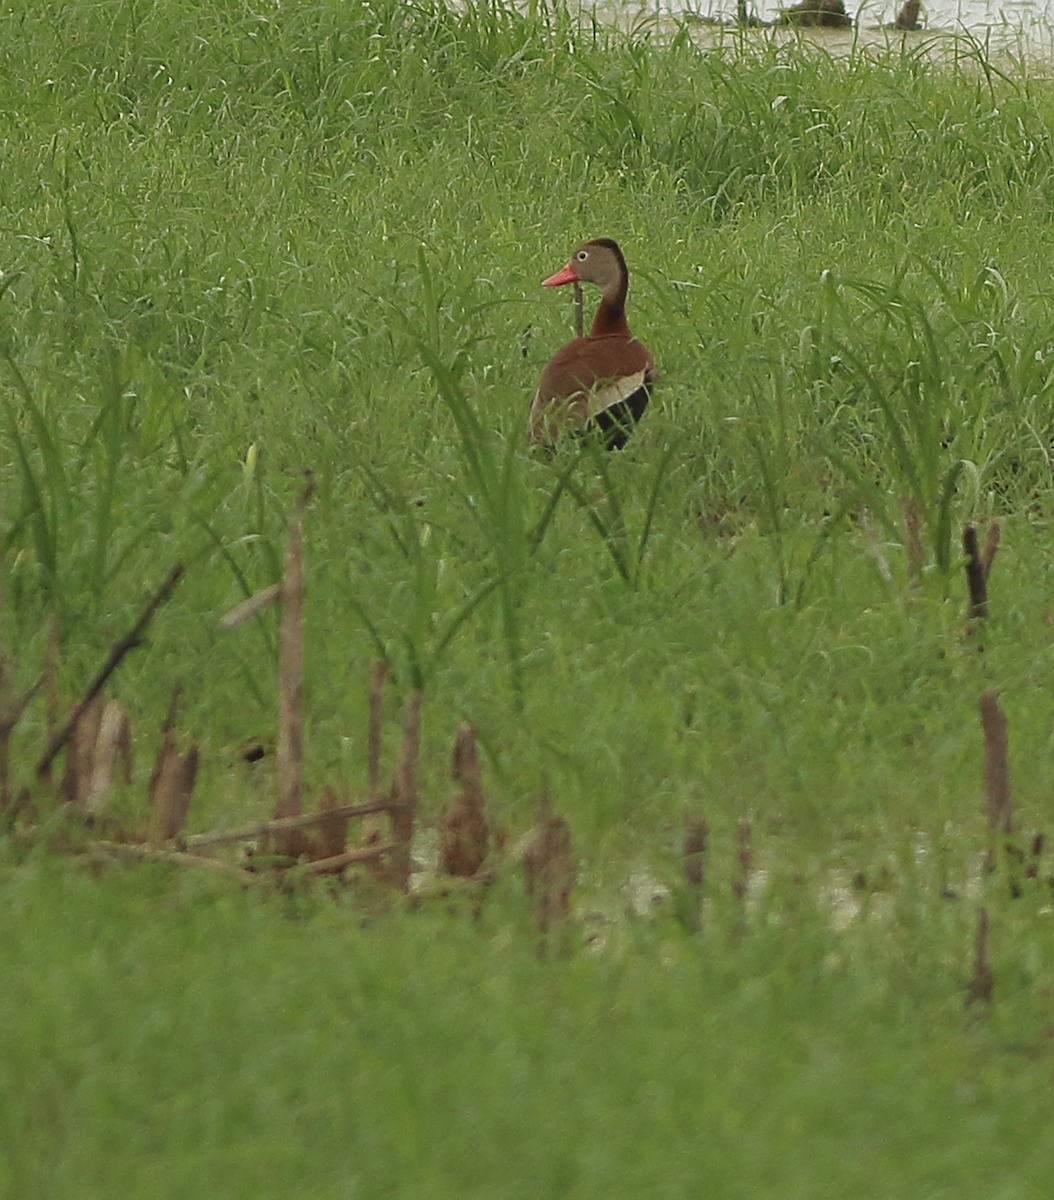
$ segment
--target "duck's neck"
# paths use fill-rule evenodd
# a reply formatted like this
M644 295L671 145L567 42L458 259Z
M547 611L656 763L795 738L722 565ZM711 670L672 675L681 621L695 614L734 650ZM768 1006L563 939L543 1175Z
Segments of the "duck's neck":
M615 284L603 293L595 314L590 333L592 337L616 335L630 336L625 313L625 304L628 288L628 278L624 272Z

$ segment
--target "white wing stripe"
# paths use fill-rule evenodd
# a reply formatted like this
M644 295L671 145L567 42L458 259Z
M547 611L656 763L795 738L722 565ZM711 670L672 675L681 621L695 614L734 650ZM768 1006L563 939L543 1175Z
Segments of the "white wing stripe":
M587 416L591 418L616 404L628 399L645 384L645 370L643 369L635 373L606 384L590 393L588 399Z

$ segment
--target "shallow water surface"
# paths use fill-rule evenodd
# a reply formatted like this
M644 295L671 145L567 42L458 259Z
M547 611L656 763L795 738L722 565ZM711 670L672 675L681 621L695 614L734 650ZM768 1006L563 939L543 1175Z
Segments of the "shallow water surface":
M1054 43L1054 8L1049 0L923 0L920 23L930 31L967 32L982 40L993 38L1004 45L1020 44L1025 47L1050 49ZM737 0L688 0L687 4L672 0L645 0L640 9L676 14L689 13L710 19L731 20L736 16ZM845 8L863 30L891 25L902 6L903 0L845 0ZM748 12L766 22L775 18L781 8L790 7L797 0L747 0Z

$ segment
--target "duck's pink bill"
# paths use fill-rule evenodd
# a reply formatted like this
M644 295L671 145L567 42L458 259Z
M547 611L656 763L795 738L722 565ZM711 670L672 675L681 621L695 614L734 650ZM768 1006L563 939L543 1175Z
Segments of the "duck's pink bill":
M570 261L567 265L558 272L541 282L543 287L551 287L565 285L576 281L578 277Z

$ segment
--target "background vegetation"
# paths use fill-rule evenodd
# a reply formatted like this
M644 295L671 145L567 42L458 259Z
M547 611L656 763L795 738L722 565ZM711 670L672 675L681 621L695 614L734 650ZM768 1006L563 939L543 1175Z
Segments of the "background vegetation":
M145 746L181 676L189 728L204 746L195 825L260 814L270 766L241 763L245 739L274 737L275 628L269 619L223 634L215 618L278 575L287 514L307 467L320 485L307 520L306 677L310 784L363 788L367 662L381 653L392 663L392 706L415 683L425 686L423 784L433 818L444 801L455 716L478 725L492 813L515 835L545 772L580 853L579 948L568 961L538 962L514 881L500 887L479 924L443 911L374 917L312 897L280 904L142 870L93 879L42 859L4 866L0 1070L6 1195L418 1196L1046 1195L1052 1162L1042 1120L1051 1082L1050 864L1012 901L1003 874L985 879L978 692L998 686L1008 716L1019 824L1042 830L1050 809L1052 241L1054 94L1024 61L998 61L970 40L900 39L832 55L822 44L729 34L703 45L688 27L617 30L554 7L297 1L75 3L13 3L0 16L0 359L0 520L5 646L26 685L39 669L47 615L59 618L66 694L73 695L173 560L188 574L118 683ZM543 362L568 334L568 307L537 287L580 239L616 236L631 265L630 321L663 370L654 405L627 450L606 459L581 446L537 462L524 451L525 408ZM697 938L645 898L677 880L673 852L686 806L712 822L707 922ZM960 524L996 515L1005 521L984 644L964 635ZM962 1012L977 897L992 907L996 1002L986 1020ZM731 899L735 829L752 821L757 871L745 914ZM920 513L926 565L910 587L900 513L906 500ZM14 751L28 766L45 718L31 710Z

